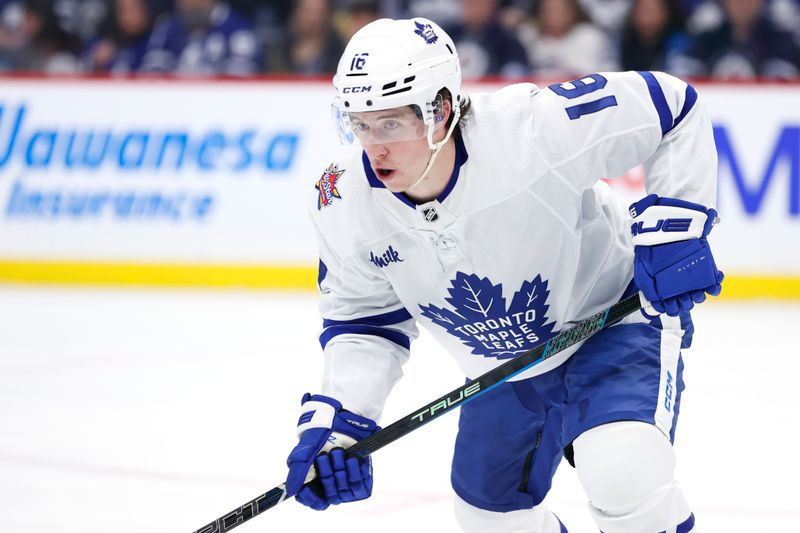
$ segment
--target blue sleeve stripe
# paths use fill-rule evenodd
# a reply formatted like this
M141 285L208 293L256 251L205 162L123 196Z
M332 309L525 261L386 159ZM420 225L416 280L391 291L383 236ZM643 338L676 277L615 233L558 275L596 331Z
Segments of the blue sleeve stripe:
M326 328L334 326L345 325L386 326L403 322L412 318L410 314L404 307L394 311L382 314L348 320L339 320L323 319L323 327Z
M321 284L322 282L325 278L327 274L327 267L321 259L319 260L318 273L317 283L319 288L321 288Z
M684 103L683 107L680 113L676 118L670 130L670 131L678 125L685 117L691 110L695 104L698 96L696 91L691 85L687 84Z
M659 116L662 133L662 135L666 134L673 126L673 120L671 112L665 98L662 88L653 74L648 71L637 71L638 74L643 77L647 84L650 96Z
M320 343L323 350L331 339L339 335L346 334L371 335L383 338L392 342L408 350L410 349L410 339L408 336L396 331L385 328L365 325L357 325L344 324L327 327L320 336Z

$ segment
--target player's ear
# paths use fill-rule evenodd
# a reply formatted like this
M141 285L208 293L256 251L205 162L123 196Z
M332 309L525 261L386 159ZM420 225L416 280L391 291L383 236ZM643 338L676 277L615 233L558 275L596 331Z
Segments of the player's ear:
M446 124L452 112L452 105L449 99L443 98L439 96L436 101L434 109L434 119L437 124L442 123Z

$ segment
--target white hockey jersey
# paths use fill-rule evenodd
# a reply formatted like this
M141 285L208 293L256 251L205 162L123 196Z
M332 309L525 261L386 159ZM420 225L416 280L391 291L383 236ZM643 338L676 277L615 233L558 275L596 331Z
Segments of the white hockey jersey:
M419 206L385 188L375 176L363 151L349 148L321 174L311 210L320 245L320 309L324 328L320 337L326 359L321 393L337 398L348 409L378 421L389 392L400 376L420 323L456 358L467 377L475 377L540 343L567 325L585 318L618 300L632 279L633 252L627 208L599 178L620 175L643 162L648 192L714 206L716 181L716 156L711 125L694 88L682 81L660 72L601 73L541 89L531 84L512 85L491 94L474 94L457 143L456 166L446 190L436 199ZM515 377L520 380L551 370L575 353L574 347Z

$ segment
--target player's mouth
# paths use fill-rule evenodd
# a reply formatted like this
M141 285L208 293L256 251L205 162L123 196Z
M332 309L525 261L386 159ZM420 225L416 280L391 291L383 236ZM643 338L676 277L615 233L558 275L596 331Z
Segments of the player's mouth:
M393 169L379 167L375 168L375 172L378 178L382 180L387 180L391 178L395 174L395 170Z

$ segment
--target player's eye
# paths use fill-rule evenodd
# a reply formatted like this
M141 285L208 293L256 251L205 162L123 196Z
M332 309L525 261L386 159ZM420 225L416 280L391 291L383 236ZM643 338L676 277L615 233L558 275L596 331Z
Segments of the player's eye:
M358 121L360 122L355 122L351 123L353 131L362 132L368 130L368 125L363 122Z
M389 130L394 130L400 127L400 123L394 120L388 120L385 124L385 128Z

